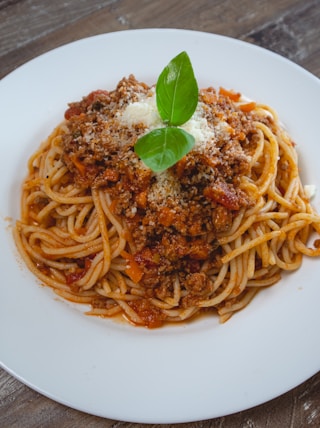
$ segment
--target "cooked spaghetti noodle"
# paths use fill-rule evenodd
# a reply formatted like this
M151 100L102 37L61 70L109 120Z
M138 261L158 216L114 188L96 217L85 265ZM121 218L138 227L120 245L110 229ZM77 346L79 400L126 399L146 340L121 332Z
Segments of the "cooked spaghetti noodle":
M200 91L197 111L184 127L196 137L195 148L174 166L161 173L154 173L145 166L132 149L137 138L160 124L155 108L154 89L130 76L120 82L114 91L97 91L70 105L65 114L65 121L60 124L29 160L27 177L23 184L21 208L21 220L17 221L14 235L19 250L29 269L45 284L53 288L56 293L66 299L91 306L88 314L109 317L122 313L132 324L157 327L167 322L178 322L212 310L218 313L222 322L247 305L259 289L278 283L282 271L291 271L300 268L303 255L320 256L319 239L311 248L309 242L312 232L320 233L320 217L313 209L300 181L295 145L280 125L276 114L270 107L243 100L240 94L222 89L208 88Z

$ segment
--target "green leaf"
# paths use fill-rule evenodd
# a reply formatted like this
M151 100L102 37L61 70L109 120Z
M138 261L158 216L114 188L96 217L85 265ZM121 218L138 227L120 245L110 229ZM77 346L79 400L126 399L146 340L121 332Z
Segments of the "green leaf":
M170 61L159 76L156 86L156 100L159 113L163 121L169 125L177 126L181 125L189 120L193 114L198 104L198 85L195 78L191 62L187 53L184 51Z
M137 140L134 149L137 154L146 165L155 172L160 172L172 166L177 162L191 150L195 143L195 138L190 134L178 127L188 121L191 117L196 109L198 102L198 86L194 74L191 62L187 53L183 51L172 60L163 70L158 79L156 86L156 101L159 114L164 123L165 127L153 130Z
M193 136L182 129L174 127L164 127L152 131L139 138L134 147L135 151L144 163L155 172L160 172L172 166L177 162L191 150L195 144L195 140Z

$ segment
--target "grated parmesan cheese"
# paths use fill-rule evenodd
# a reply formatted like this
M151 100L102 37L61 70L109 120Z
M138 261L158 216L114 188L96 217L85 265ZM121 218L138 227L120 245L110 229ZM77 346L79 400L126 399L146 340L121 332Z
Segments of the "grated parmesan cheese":
M193 150L202 153L207 153L213 156L219 151L216 142L222 139L229 140L232 129L228 123L222 120L215 124L207 120L205 103L199 102L193 115L186 123L179 127L194 136L195 140L195 145ZM155 87L151 87L147 94L143 93L138 93L138 101L130 102L122 111L118 111L117 118L122 125L129 127L133 127L136 125L145 126L145 133L165 126L159 114L156 103L156 96ZM148 193L148 203L160 205L166 204L168 198L173 200L178 199L181 192L181 187L179 182L168 170L154 174L154 181ZM203 175L203 179L207 178Z
M149 203L155 202L158 203L165 202L170 195L173 199L178 198L181 190L180 182L171 174L169 170L165 170L165 171L155 174L156 181L153 184L148 194L148 199Z
M139 101L134 102L127 105L123 112L119 112L118 117L121 123L127 126L133 126L139 124L143 124L146 128L146 133L154 129L164 127L164 124L157 110L155 88L152 88L150 93L147 95L141 94ZM207 147L208 142L214 140L215 136L215 131L213 127L209 125L207 120L204 115L203 103L199 102L196 110L191 119L178 128L181 128L193 135L195 139L195 150L204 151Z
M122 124L128 126L132 126L143 123L147 128L147 132L153 129L163 127L164 125L159 115L156 104L155 88L151 88L149 95L140 94L139 101L133 102L128 104L122 113L118 112L118 118Z
M317 189L315 185L305 185L304 188L305 193L307 197L307 198L311 199L315 196Z
M209 126L207 119L204 116L204 112L203 103L199 102L196 110L191 119L181 126L181 128L193 135L195 139L195 150L203 152L207 147L208 143L214 141L215 137L215 131L213 127Z

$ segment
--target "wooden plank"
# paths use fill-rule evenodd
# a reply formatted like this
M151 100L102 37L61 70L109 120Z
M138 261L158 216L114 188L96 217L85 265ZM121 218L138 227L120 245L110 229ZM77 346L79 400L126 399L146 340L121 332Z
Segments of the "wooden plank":
M116 31L128 28L121 23L111 12L110 8L114 2L109 0L104 2L105 4L103 9L98 8L99 0L95 0L96 8L91 7L90 14L87 8L82 9L83 13L76 15L76 18L72 19L73 15L69 13L69 8L65 10L66 14L65 16L62 9L57 10L55 8L54 16L58 15L60 20L55 17L52 22L48 23L50 31L42 31L42 27L35 34L30 30L22 46L18 44L13 48L16 32L11 32L10 41L7 42L7 48L0 45L0 79L15 68L35 57L41 54L64 44L86 37L101 33ZM91 4L90 0L81 0L85 4ZM0 24L0 34L6 31ZM75 2L75 0L69 0L70 4ZM45 0L46 3L51 3ZM9 11L11 16L12 11ZM51 2L53 4L57 3Z
M121 0L114 5L114 10L117 15L122 17L130 26L135 28L148 27L163 27L186 28L237 37L262 24L273 20L284 13L294 9L305 2L302 0L281 0L272 2L272 8L269 0L245 0L237 1L231 0L217 1L199 0L191 2L184 0L153 2L149 0L139 1L136 2L137 10L129 7L131 0Z
M1 45L1 55L4 55L13 50L21 48L34 41L56 31L64 30L65 26L74 22L78 21L91 14L102 9L111 4L117 0L72 0L62 1L25 0L12 2L7 1L0 5L0 23Z
M100 428L139 428L142 424L119 422L94 416L72 409L48 399L18 382L2 370L0 370L0 389L1 393L0 410L0 426L13 428L30 427L50 427L69 428L77 426L77 428L86 428L91 427ZM309 426L314 427L320 426L320 373L297 388L263 405L231 415L206 421L184 424L185 427L196 428L212 428L257 427L261 428L280 427L300 428ZM143 428L154 428L159 425L147 424ZM164 424L160 428L170 428L176 425Z
M40 0L34 0L36 12L33 18L26 18L29 29L26 33L23 43L19 41L13 49L18 30L12 30L6 33L8 27L0 27L0 34L7 33L0 51L0 78L9 72L15 67L48 50L74 40L96 34L133 28L153 27L157 28L162 27L186 28L212 32L251 41L270 48L281 54L286 54L280 49L288 49L290 40L285 44L286 48L281 48L283 41L276 42L276 35L267 40L268 29L276 27L284 28L286 20L303 17L305 23L312 22L308 40L314 40L312 47L320 36L320 31L315 31L313 8L314 4L317 0L306 2L302 0L283 0L278 2L270 8L265 0L258 0L254 10L250 9L251 0L243 0L236 8L232 0L211 3L207 0L200 0L194 2L162 0L161 2L155 2L148 0L138 0L134 10L131 0L105 1L103 6L98 7L99 1L95 0L89 8L87 0L81 0L76 15L71 9L71 5L74 0L68 0L66 9L54 8L55 1L49 6L50 14L49 20L45 26L39 4ZM10 13L10 27L18 27L11 15L17 13L17 8L23 4L23 11L28 17L31 11L26 6L31 0L17 4L0 12ZM302 41L299 55L295 57L299 64L310 64L308 53L313 54L311 47L306 48L306 43ZM50 31L45 30L46 25L50 27ZM303 48L305 53L301 58ZM265 33L260 36L261 31Z
M262 26L255 29L246 35L241 37L243 39L259 45L280 54L289 59L305 67L320 78L320 68L319 51L320 43L319 38L320 32L315 30L320 22L320 4L318 0L304 3L295 9L294 13L286 13L271 22L266 23Z
M48 0L0 0L0 78L21 64L42 53L61 45L80 38L102 33L127 29L152 27L159 28L185 28L221 34L242 39L270 49L302 65L316 75L320 77L320 0L243 0L239 2L232 0L200 0L194 1L182 0L67 0L63 2ZM138 428L142 424L119 422L88 415L55 402L30 389L0 368L0 426L13 428L30 427L54 427L69 428L73 427ZM235 414L212 420L182 425L191 428L206 428L257 427L261 428L280 427L300 428L310 426L320 426L320 372L309 380L286 394L260 406ZM145 425L145 428L153 428L158 425ZM162 428L168 428L176 425L162 425Z

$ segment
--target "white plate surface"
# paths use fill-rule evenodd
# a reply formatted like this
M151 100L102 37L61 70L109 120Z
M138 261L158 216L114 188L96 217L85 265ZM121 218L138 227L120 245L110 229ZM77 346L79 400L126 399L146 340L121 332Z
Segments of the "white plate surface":
M320 299L320 260L305 259L300 271L283 277L279 284L259 294L249 306L222 326L216 318L203 318L193 323L152 330L137 328L122 323L84 316L83 309L57 299L50 289L40 286L20 260L12 240L10 223L19 216L19 202L20 184L26 173L26 160L62 118L68 102L77 100L94 89L113 89L121 78L132 73L140 80L153 84L166 63L184 49L191 58L200 87L219 86L236 89L253 99L274 106L297 144L304 183L320 185L320 169L319 112L320 84L318 79L295 64L271 52L237 40L211 34L183 30L149 29L111 33L81 40L51 51L27 63L0 81L1 156L0 161L0 234L1 250L0 265L2 277L0 285L0 356L2 367L32 388L57 401L92 414L126 421L152 423L175 423L218 417L249 408L276 397L306 380L320 369L320 343L319 339L320 313L318 303ZM320 199L317 195L313 203L320 212Z

